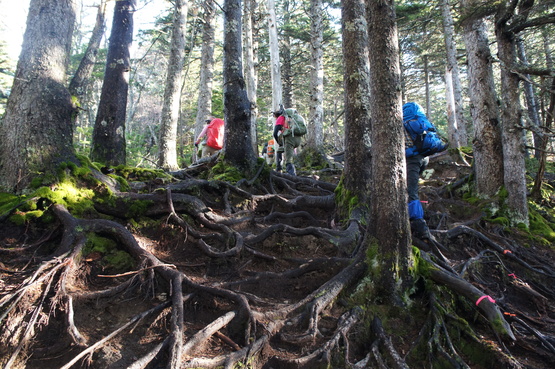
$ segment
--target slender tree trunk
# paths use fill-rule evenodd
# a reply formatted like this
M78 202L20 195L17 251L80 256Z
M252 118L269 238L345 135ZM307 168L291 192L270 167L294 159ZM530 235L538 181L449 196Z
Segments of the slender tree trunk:
M311 57L312 67L311 71L309 121L307 136L307 146L316 150L321 150L323 143L323 122L324 118L323 103L324 76L323 57L323 18L322 14L323 10L322 0L311 0L310 5L311 29Z
M179 118L180 109L181 91L183 80L183 71L185 59L185 38L187 21L188 5L187 0L174 0L174 13L171 44L170 50L161 118L158 165L162 168L168 170L178 170L177 155L177 129Z
M476 191L480 197L493 197L503 185L503 159L501 139L501 129L498 115L497 98L495 92L493 74L491 62L492 56L490 51L484 23L482 19L467 17L463 23L465 44L467 52L469 84L469 94L472 119L474 123L474 137L473 144ZM472 9L477 3L472 0L462 0L461 4L464 9Z
M248 99L243 73L242 60L242 43L241 39L242 21L241 0L226 0L224 7L224 61L223 66L224 88L225 134L224 148L225 152L225 160L236 167L247 172L253 169L256 162L256 157L252 148L251 132L250 128L251 120L251 103Z
M281 64L282 97L283 101L282 102L285 107L295 107L295 100L293 88L294 81L293 60L291 49L291 39L290 32L282 32L281 38L279 41L280 48L279 53ZM283 28L287 29L293 26L292 23L293 21L291 11L291 2L287 0L282 2L281 15L283 24Z
M194 139L196 139L201 132L205 124L205 120L208 119L212 112L212 93L214 73L214 50L215 30L216 8L213 1L207 1L202 4L204 10L201 61L199 88L199 93L197 101L197 113L195 125L195 134Z
M268 0L268 13L269 39L270 55L271 69L272 91L272 111L275 111L279 109L279 104L283 104L283 99L282 95L283 93L281 77L281 73L278 38L277 25L275 10L275 0Z
M496 36L498 48L498 55L502 63L501 72L501 102L502 136L504 167L504 184L508 194L506 201L508 209L508 217L513 225L524 224L528 226L529 222L526 181L525 152L525 137L522 122L522 111L520 107L519 84L519 76L511 71L517 60L515 35L505 29L506 23L497 21L496 28Z
M404 288L409 284L410 238L407 203L406 172L402 118L401 83L398 40L394 0L384 0L382 1L370 1L368 7L370 51L370 85L372 129L372 156L371 225L371 233L376 239L377 249L374 254L379 264L378 269L377 293L390 303L398 302Z
M431 116L431 108L430 89L429 72L429 68L428 55L424 55L424 67L425 89L426 110L426 114L428 117Z
M533 85L531 82L531 76L525 73L523 81L524 92L526 100L528 114L531 124L537 129L539 129L541 125L538 102L534 93ZM529 65L526 54L524 43L522 39L520 38L516 39L519 60L522 64L527 66ZM534 157L538 159L541 155L539 148L544 137L540 136L535 129L532 133L534 150Z
M257 132L257 126L258 108L256 104L257 100L257 77L255 65L257 64L256 42L253 38L253 18L257 5L256 0L244 0L243 19L243 36L245 41L244 43L245 77L247 89L247 95L252 104L251 107L251 134L253 151L258 157Z
M455 102L452 69L451 70L447 64L445 72L445 80L446 98L448 125L448 136L449 144L451 148L461 148L461 141L457 127L456 112L455 114L456 109Z
M130 66L130 49L133 33L133 14L135 10L136 0L122 0L115 3L113 20L103 85L92 140L91 160L114 166L126 164L126 151L125 128Z
M342 10L342 23L343 55L350 55L344 59L345 71L344 79L345 95L345 163L342 180L347 194L358 197L360 210L364 212L363 217L368 216L372 180L371 169L371 142L370 95L369 97L370 85L369 72L368 29L365 4L365 0L344 0ZM339 203L342 213L350 217L347 213L350 209L347 203Z
M72 96L76 96L80 101L85 94L86 85L93 71L101 41L104 35L106 19L106 0L102 0L98 6L97 16L90 40L84 55L69 85L69 90Z
M531 197L537 201L541 200L543 196L541 191L544 178L545 169L547 161L549 137L545 134L543 134L540 143L539 167L536 176L531 194ZM545 124L545 131L551 131L555 112L555 93L552 92L548 94L550 99L547 103L547 111L543 113ZM545 32L542 32L542 37L544 52L546 59L546 65L548 69L553 69L553 61L551 57L551 52L549 35ZM544 86L543 90L548 91L555 91L555 78L549 78L550 85Z
M456 43L454 37L455 32L453 19L451 13L450 0L441 0L443 26L447 60L446 73L446 84L451 87L447 97L448 105L447 109L448 113L449 127L449 140L450 146L458 148L462 146L466 146L468 142L466 127L463 114L463 109L462 90L456 52Z
M547 160L548 139L545 134L540 142L541 144L540 148L539 164L538 169L531 194L531 197L537 201L541 200L543 196L541 191ZM548 131L552 129L555 112L555 93L551 92L549 105L546 117L545 127ZM551 91L555 91L555 78L552 78Z
M33 176L40 174L55 178L59 164L66 161L77 162L72 144L73 128L73 117L76 111L66 84L68 62L76 13L75 0L31 0L22 47L11 92L7 104L5 117L0 125L0 191L11 192L19 192L28 186Z

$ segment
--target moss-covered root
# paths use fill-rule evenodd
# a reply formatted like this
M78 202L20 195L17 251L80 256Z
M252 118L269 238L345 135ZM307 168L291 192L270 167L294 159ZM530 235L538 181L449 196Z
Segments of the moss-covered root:
M512 330L499 308L495 303L492 297L488 296L465 280L452 273L445 270L433 262L426 252L421 251L422 259L426 261L429 265L427 269L427 276L436 282L444 285L450 288L474 302L477 307L482 311L494 330L502 339L510 341L515 341L516 339Z

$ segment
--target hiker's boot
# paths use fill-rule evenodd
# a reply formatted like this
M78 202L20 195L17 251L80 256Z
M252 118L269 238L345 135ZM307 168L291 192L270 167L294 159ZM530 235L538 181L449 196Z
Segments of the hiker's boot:
M425 241L428 240L434 240L434 238L429 229L424 219L415 219L410 221L411 229L413 236L420 239Z
M286 166L286 170L288 174L292 175L296 175L296 171L294 165L291 163L287 163Z

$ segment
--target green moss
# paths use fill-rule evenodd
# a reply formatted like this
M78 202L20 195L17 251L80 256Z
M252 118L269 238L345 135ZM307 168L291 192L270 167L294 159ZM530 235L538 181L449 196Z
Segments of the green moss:
M131 269L135 266L135 262L133 258L126 252L121 250L116 250L108 254L104 258L104 262L105 260L107 266L115 270L122 271Z
M156 179L160 179L168 181L172 179L171 175L168 174L162 170L152 169L146 168L130 167L121 165L114 168L117 175L122 177L128 181L148 181Z
M343 219L350 219L354 211L362 206L366 207L366 205L361 204L359 198L350 191L345 188L343 181L344 178L342 177L339 182L334 191L335 197L335 202Z
M43 184L43 178L42 176L38 176L36 177L35 177L31 180L29 188L34 189L41 187Z
M25 212L17 211L8 218L9 220L17 225L23 225L34 219L38 219L39 218L43 215L44 211L40 210L35 210L33 211L29 211Z
M149 200L133 200L126 215L131 218L139 217L144 215L146 211L150 206L154 204L154 202Z
M82 252L83 256L85 257L92 253L97 253L101 254L101 263L107 268L117 271L123 271L131 269L135 266L135 261L128 253L117 248L117 244L114 240L97 235L93 233L88 233L86 242Z
M0 216L4 215L10 211L21 202L21 197L8 193L0 193Z
M66 182L59 183L51 187L42 187L35 191L35 196L38 197L48 199L51 203L63 205L73 214L78 216L82 215L93 208L93 199L95 195L94 191L86 188L78 188L75 184L70 181L64 181Z
M120 191L126 192L130 190L130 187L128 181L123 177L116 175L111 175L109 176L113 178L118 182L120 189Z
M490 223L497 224L507 227L510 225L510 222L508 218L500 216L500 217L493 218L487 219Z
M225 161L221 160L213 167L208 176L208 180L209 179L217 180L232 183L236 183L245 177L243 173L239 169L234 166L226 164Z
M544 218L540 213L541 209L536 205L532 203L529 208L529 215L530 221L529 230L531 234L544 238L551 243L555 241L555 224L551 223Z

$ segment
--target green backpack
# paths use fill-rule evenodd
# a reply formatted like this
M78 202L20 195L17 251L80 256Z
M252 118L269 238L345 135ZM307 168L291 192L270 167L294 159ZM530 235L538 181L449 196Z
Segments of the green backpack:
M303 117L298 113L296 109L290 108L285 109L282 115L286 118L291 118L291 121L289 123L290 127L284 131L283 136L287 136L291 135L296 136L302 136L307 133L307 129L305 121Z

